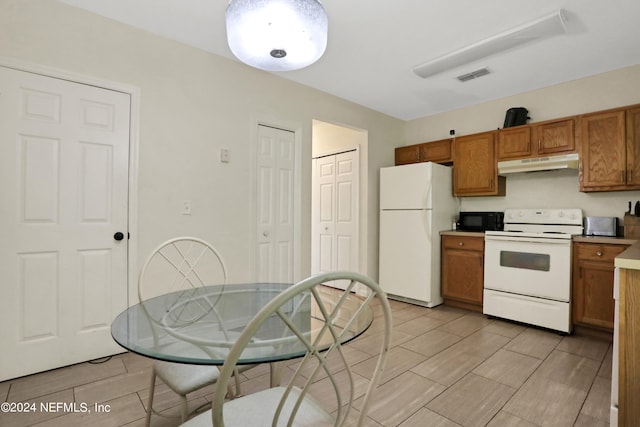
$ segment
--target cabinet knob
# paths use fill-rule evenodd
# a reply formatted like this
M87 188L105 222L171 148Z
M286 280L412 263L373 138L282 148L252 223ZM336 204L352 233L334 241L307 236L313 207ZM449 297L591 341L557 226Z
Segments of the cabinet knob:
M459 246L463 246L465 244L463 242L459 242L458 244Z
M601 251L597 251L599 252L596 252L596 255L600 257L600 255L601 257L603 253Z

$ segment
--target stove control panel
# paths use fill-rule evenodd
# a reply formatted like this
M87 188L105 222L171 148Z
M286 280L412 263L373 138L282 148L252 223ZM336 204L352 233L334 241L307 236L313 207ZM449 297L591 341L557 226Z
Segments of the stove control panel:
M566 209L510 209L505 210L504 220L505 224L510 223L535 224L547 224L570 225L582 225L583 218L581 209L570 208Z

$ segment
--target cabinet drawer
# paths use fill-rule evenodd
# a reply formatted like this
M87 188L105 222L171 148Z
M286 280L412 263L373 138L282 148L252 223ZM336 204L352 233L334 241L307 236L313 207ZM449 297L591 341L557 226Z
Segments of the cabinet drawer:
M454 236L443 236L442 239L443 247L450 249L459 249L480 251L484 251L484 237Z
M593 260L613 263L615 257L624 251L627 247L627 245L617 245L595 244L578 244L577 251L578 260Z

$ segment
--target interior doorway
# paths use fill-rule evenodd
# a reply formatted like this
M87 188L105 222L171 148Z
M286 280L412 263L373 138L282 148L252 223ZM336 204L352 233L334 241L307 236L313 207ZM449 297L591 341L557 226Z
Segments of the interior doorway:
M366 251L360 250L367 247L366 235L367 177L367 135L366 131L314 120L313 122L312 147L313 164L312 171L312 227L311 270L312 274L330 271L345 270L360 272L366 272Z

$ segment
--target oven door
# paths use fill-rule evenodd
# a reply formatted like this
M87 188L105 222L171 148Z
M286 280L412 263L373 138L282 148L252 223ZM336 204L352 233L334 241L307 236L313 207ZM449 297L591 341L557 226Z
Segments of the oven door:
M543 298L566 302L570 301L571 240L533 237L514 237L508 236L486 235L485 243L484 288L498 291Z

